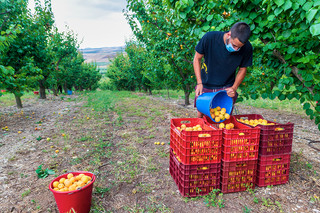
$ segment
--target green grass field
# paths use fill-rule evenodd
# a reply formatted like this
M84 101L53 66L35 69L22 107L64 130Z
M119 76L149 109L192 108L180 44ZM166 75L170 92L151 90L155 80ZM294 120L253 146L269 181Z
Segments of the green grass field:
M1 96L0 97L0 106L2 106L3 107L16 105L16 101L14 95L14 94L6 92ZM27 93L26 93L21 97L22 101L22 105L23 103L23 102L29 99L33 99L36 95L35 96L33 92L29 92Z
M291 100L287 100L281 101L277 99L272 100L260 98L256 100L248 99L238 103L243 105L250 106L258 108L262 108L283 111L293 113L301 115L305 115L303 108L299 101L295 99ZM154 90L153 93L154 96L159 97L168 98L168 93L170 99L177 99L184 100L184 91L168 90L170 91L164 90ZM1 106L11 106L16 104L14 95L10 93L4 93L0 98L0 102ZM33 92L27 92L22 98L22 104L26 100L34 98ZM98 96L102 95L102 92L92 92L92 96ZM194 98L195 94L192 92L189 97L191 102ZM126 90L121 92L115 92L119 94L126 93ZM108 92L103 94L108 94Z

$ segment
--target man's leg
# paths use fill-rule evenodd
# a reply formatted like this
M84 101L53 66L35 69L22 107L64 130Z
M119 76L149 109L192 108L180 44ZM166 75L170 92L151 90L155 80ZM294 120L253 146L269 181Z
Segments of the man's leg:
M202 118L204 114L199 111L197 111L197 116L198 118Z

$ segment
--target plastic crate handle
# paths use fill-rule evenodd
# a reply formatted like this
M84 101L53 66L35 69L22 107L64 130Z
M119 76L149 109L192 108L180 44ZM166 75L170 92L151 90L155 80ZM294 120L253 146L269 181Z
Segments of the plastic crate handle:
M245 163L240 163L235 165L237 166L235 167L246 167L248 165Z
M240 131L239 136L247 136L251 134L247 132L246 132L241 132Z
M211 137L211 135L210 134L206 134L202 133L203 134L199 134L198 137L201 138Z
M206 167L198 167L197 170L208 170L210 168Z
M273 161L281 161L283 159L281 158L274 158Z
M184 120L179 122L182 124L186 124L187 123L188 124L192 122L189 120Z

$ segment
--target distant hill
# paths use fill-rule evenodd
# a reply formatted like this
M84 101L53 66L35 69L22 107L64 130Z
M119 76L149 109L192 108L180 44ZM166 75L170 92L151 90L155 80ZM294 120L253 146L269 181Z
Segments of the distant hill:
M88 48L80 49L80 52L82 52L84 58L87 63L93 62L97 62L98 67L105 66L109 63L110 59L114 58L117 54L125 51L125 46L120 46L118 47L110 47L92 48Z

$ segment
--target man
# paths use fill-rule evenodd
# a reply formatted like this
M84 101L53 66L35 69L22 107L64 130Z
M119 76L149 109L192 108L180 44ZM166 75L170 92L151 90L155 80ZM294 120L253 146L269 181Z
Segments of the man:
M251 32L249 25L244 22L236 22L228 32L223 32L215 31L206 33L199 42L195 48L196 52L194 57L193 64L197 82L195 94L195 107L196 105L196 98L203 93L208 92L215 92L221 90L226 90L228 95L233 98L233 103L235 103L238 95L236 91L246 75L247 67L252 66L252 46L248 40L250 36ZM198 111L198 117L200 118L204 115ZM201 61L204 56L204 61L201 68ZM238 74L236 71L239 66Z

